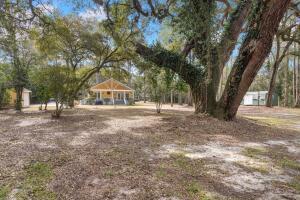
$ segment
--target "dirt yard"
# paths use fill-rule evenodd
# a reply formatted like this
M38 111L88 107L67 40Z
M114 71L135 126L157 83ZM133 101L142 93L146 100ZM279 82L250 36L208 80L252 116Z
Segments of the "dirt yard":
M224 122L205 116L194 116L191 108L176 106L171 109L168 105L163 108L162 114L156 114L152 104L139 104L135 106L80 106L72 110L65 110L60 120L50 119L50 113L37 111L37 107L33 107L20 114L9 111L0 111L0 199L35 199L42 200L62 199L95 200L110 199L119 200L128 199L132 200L153 199L163 200L214 199L258 199L265 200L282 199L295 200L300 199L300 110L285 109L279 108L269 109L261 107L241 107L237 120L232 122Z

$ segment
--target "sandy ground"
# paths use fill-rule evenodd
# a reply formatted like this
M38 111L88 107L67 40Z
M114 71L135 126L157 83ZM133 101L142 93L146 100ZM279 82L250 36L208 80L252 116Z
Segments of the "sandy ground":
M193 114L193 108L175 105L172 109L169 105L164 105L162 114L156 114L154 105L150 103L145 104L140 103L134 106L79 106L75 109L65 110L60 120L54 120L50 118L50 113L38 111L36 106L25 109L23 113L16 113L12 111L0 111L0 199L42 199L68 199L157 199L161 200L198 199L300 199L300 110L277 108L269 109L261 107L240 107L238 119L232 122L225 122L205 116L197 116ZM36 175L27 170L34 163L42 163L48 166L52 175L45 179L37 179L27 178ZM38 184L45 184L45 188L35 186Z

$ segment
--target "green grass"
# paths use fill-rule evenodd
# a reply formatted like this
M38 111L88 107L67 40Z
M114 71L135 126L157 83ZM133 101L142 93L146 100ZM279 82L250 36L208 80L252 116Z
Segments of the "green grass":
M212 200L202 188L201 185L196 182L192 182L187 185L186 190L193 199L206 200Z
M283 125L292 124L289 120L277 118L267 117L263 117L249 116L245 116L246 118L254 120L260 122L270 125L280 126Z
M167 176L167 175L166 171L162 168L159 168L156 172L155 170L155 175L156 177L161 179Z
M260 166L243 166L245 167L251 171L254 172L258 172L262 174L269 174L270 173L266 167Z
M289 186L296 190L298 192L300 192L300 176L299 178L295 178L290 184L289 182Z
M0 200L2 200L6 199L10 191L10 187L8 186L0 186Z
M187 158L186 157L184 153L172 153L171 155L170 153L170 157L174 160L174 165L179 167L182 168L187 168L189 164L189 159Z
M48 164L39 162L37 162L32 164L26 169L25 176L24 180L21 186L21 190L17 195L17 199L22 199L43 200L55 200L56 196L54 192L48 190L47 185L52 179L53 175L52 169L51 168Z
M282 165L282 167L291 169L295 170L300 171L300 164L296 161L286 158L284 158L280 160L279 163L281 167Z
M205 170L204 161L200 159L191 159L187 157L186 157L184 153L174 153L170 154L170 156L172 159L172 166L182 171L191 175L197 175L205 173Z
M267 151L266 149L262 148L252 148L248 147L244 149L242 153L243 153L243 155L253 158L257 158L257 157L266 153Z
M260 172L262 174L269 174L269 172L267 168L263 166L252 166L248 168L254 171Z
M114 176L115 174L112 170L108 170L104 172L104 176L106 177L110 177L109 178Z

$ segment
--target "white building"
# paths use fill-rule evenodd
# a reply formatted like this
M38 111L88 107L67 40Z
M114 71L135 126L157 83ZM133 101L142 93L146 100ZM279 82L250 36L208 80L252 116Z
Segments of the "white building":
M255 91L251 92L247 92L245 95L241 104L244 105L265 105L266 103L268 91Z
M22 98L22 106L25 107L29 107L30 105L30 93L33 92L25 88L23 89Z

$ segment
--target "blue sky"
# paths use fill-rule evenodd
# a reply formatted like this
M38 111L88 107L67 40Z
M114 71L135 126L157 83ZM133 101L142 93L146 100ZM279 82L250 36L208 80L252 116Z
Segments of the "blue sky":
M95 17L101 20L105 18L105 14L103 10L101 7L94 10L91 8L96 8L96 6L91 0L81 1L85 3L78 5L77 5L73 3L77 1L69 1L53 0L51 3L52 6L53 4L53 8L57 9L64 15L73 14L77 14L83 17L84 18L91 17ZM157 21L152 20L149 24L144 35L145 35L145 39L147 44L151 44L155 43L158 39L159 34L160 30L160 25ZM95 10L97 11L95 14Z
M157 22L151 21L144 35L147 43L150 44L151 44L155 43L158 39L159 34L160 30L160 26L161 27L159 23Z

